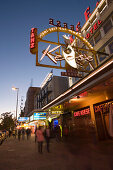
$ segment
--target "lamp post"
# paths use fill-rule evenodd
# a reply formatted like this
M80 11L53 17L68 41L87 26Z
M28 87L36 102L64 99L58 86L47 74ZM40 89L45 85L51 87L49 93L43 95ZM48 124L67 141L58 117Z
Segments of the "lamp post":
M17 117L18 107L18 96L19 88L13 87L12 86L12 90L17 91L17 95L16 106L16 119L17 121Z

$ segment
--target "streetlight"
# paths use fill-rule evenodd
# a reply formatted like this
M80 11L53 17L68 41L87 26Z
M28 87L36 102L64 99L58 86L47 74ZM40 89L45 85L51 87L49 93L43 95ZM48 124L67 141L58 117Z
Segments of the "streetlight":
M16 108L16 119L17 121L17 116L18 104L18 96L19 88L13 87L12 86L12 90L17 91L17 95Z

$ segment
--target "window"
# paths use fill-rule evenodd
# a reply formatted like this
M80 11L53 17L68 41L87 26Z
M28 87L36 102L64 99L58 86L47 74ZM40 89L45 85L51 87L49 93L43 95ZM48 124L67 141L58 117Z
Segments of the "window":
M94 42L92 38L89 42L92 46L94 46Z
M112 25L111 20L108 20L107 22L103 27L105 34L112 28Z
M110 54L112 54L113 52L113 41L107 46L109 46Z
M100 30L95 36L94 38L95 42L95 45L101 38Z
M104 54L99 54L98 56L100 64L103 60L105 60L107 56ZM105 53L106 53L105 48L100 51L100 52Z

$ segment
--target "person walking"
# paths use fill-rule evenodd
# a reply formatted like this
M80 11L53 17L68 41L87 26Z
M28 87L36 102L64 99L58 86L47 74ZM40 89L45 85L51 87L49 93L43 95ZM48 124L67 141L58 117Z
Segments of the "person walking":
M38 145L38 152L41 153L42 153L43 147L44 136L42 130L41 131L41 127L40 125L36 132L37 139Z
M46 126L45 132L44 135L45 133L44 137L45 135L46 144L47 152L50 152L50 146L49 148L50 144L50 131L49 126Z
M24 140L25 136L25 129L23 127L22 132L22 140Z
M20 142L21 133L21 129L19 129L18 132L18 139Z

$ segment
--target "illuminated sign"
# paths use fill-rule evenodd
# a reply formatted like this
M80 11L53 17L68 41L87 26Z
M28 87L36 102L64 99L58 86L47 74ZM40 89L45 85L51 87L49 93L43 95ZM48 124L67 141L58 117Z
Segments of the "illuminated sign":
M42 112L38 113L34 113L34 120L45 120L46 118L46 113Z
M28 118L30 117L19 117L18 120L20 122L24 122L30 119Z
M102 22L103 21L98 20L98 22L96 22L90 30L90 31L91 32L86 34L86 38L89 39L90 37L99 26Z
M68 65L75 69L78 69L78 65L85 67L84 63L88 63L92 62L93 58L91 56L87 56L87 54L83 53L82 55L82 48L80 53L76 48L77 39L73 39L72 36L69 36L63 35L64 41L67 47L64 50L62 47L62 54L57 54L55 51L59 49L60 49L61 45L59 45L51 49L50 50L51 45L49 45L45 50L44 49L42 53L43 53L42 57L40 59L41 62L42 60L45 56L48 56L50 60L56 64L57 64L58 60L59 61L65 60ZM91 49L93 49L93 48L89 42L78 33L74 32L76 31L69 30L65 30L68 32L70 32L76 35L77 37L78 38L83 41L86 46L87 46ZM53 32L57 29L55 28L50 28L46 30L39 34L39 35L41 38L47 34L51 32ZM71 75L73 74L68 72L66 73L61 73L66 76L67 75ZM59 28L60 31L64 31L64 28L60 27ZM93 65L90 65L92 69L94 69ZM74 72L73 76L76 76L77 76ZM81 75L78 76L81 77ZM54 55L53 53L54 51Z
M58 120L57 119L53 120L54 127L55 126L59 125L58 124Z
M109 112L110 106L113 102L113 101L111 102L109 102L101 104L94 106L94 111L95 113L100 112L104 113Z
M63 111L51 111L51 114L63 114Z
M90 108L88 108L75 112L74 113L74 117L84 116L85 115L89 115L90 113Z
M36 52L37 46L37 42L36 38L37 34L37 28L33 28L31 29L30 38L30 52L33 54L37 53Z
M30 116L30 121L33 121L33 116L34 115Z
M57 27L61 27L61 22L59 21L58 20L56 25L54 23L54 19L50 18L49 21L49 25L55 26ZM80 31L81 27L80 26L80 22L78 22L76 26L77 27L75 27L77 32ZM63 28L68 28L68 24L67 23L63 23ZM74 25L70 25L70 29L74 31L75 29L74 30Z
M82 78L82 74L79 74L77 70L66 70L66 72L61 72L61 76L66 76L73 77L77 77Z

